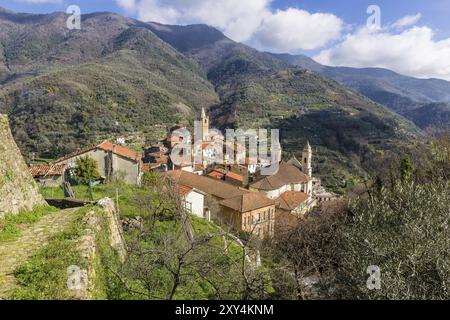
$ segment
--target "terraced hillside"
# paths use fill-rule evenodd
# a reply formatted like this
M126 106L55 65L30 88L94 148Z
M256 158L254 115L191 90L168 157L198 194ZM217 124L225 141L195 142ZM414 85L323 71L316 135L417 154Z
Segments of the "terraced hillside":
M100 139L119 135L134 134L149 138L156 130L181 122L191 122L199 113L200 107L209 107L214 125L221 127L273 127L286 128L282 135L287 157L300 151L308 138L315 145L317 158L316 173L326 178L331 167L343 173L328 181L330 185L365 173L369 167L363 160L390 151L398 154L399 147L409 143L421 135L421 130L404 118L333 81L231 40L215 29L203 25L173 26L142 22L108 13L83 15L82 30L66 30L65 15L61 13L46 15L30 15L2 12L0 16L1 69L0 110L9 114L15 138L26 157L32 152L47 158L54 158Z

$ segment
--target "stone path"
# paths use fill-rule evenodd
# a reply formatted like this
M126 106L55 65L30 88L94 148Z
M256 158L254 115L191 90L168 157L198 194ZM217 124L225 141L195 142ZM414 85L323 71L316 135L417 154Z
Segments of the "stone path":
M17 240L0 242L0 298L6 298L7 294L13 290L16 285L13 273L15 268L26 262L29 257L36 251L44 246L47 242L50 236L62 231L74 221L78 209L69 209L49 214L43 217L36 223L22 230L20 237Z

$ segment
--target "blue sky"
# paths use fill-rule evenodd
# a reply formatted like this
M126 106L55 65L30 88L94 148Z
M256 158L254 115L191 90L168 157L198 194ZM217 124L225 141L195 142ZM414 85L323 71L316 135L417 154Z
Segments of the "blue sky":
M424 78L434 77L450 80L450 0L282 0L108 0L0 0L0 6L18 12L46 13L56 11L65 11L68 6L74 4L80 6L82 13L101 11L110 11L133 17L145 21L156 21L173 24L206 23L219 29L234 40L245 43L260 50L306 54L326 65L343 65L357 67L385 67L404 74ZM366 28L366 22L369 16L366 12L368 5L377 4L381 10L381 27L375 30Z
M350 24L360 24L365 23L367 16L365 11L368 6L372 4L376 4L380 6L382 10L382 18L385 22L394 21L403 16L420 12L422 13L422 22L426 24L438 32L438 37L450 37L450 0L360 0L277 0L272 2L271 7L279 9L285 9L291 7L301 8L313 12L332 12L343 19ZM47 13L54 11L64 11L71 4L76 4L80 6L85 13L100 11L110 11L128 15L128 13L113 0L63 0L59 3L32 3L32 0L0 0L0 6L4 7L17 12ZM136 17L135 13L130 15Z

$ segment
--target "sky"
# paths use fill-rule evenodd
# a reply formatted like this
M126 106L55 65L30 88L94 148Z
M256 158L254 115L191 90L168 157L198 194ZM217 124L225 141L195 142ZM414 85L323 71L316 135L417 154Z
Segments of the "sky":
M18 12L43 13L66 10L69 5L78 5L83 13L99 11L108 11L115 12L144 21L154 21L170 24L180 24L203 23L216 27L233 40L247 44L257 49L278 53L305 54L326 65L358 67L381 67L390 69L403 74L423 78L437 78L450 80L450 0L261 0L0 0L0 6Z

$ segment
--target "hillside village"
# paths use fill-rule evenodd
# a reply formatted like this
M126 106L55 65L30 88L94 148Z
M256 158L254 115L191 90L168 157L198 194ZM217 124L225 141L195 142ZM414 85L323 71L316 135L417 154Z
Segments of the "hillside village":
M213 221L217 220L230 226L236 231L248 232L262 239L273 236L275 232L296 225L297 220L301 218L320 203L337 199L338 195L327 191L321 186L320 179L313 177L313 154L311 144L307 143L303 150L301 162L293 156L288 162L280 161L277 173L269 176L261 175L261 169L268 165L267 161L261 157L252 162L248 157L232 164L215 162L215 156L217 132L209 128L209 118L203 108L200 118L201 125L201 163L190 162L186 163L173 163L171 153L183 140L183 136L178 133L187 128L182 126L176 126L168 137L157 144L146 148L143 154L124 146L123 140L118 139L113 143L106 140L97 145L85 148L56 160L49 164L33 164L28 168L35 180L43 187L58 187L73 179L77 160L86 156L94 160L100 173L102 182L110 181L119 175L127 184L140 185L144 172L157 172L174 184L176 191L182 198L188 212L198 217ZM245 147L236 142L232 145L236 159Z
M100 6L92 1L66 8L67 1L16 1L0 8L0 300L243 300L246 307L285 300L446 300L450 299L450 68L444 68L450 53L442 36L449 19L434 20L446 11L429 3L416 3L394 21L367 17L381 24L369 32L363 23L366 13L378 5L350 5L343 15L341 5L309 3L292 6L281 1L244 1L228 4L221 1L108 1ZM385 1L380 8L394 20L401 6L391 6ZM213 23L221 15L229 17L218 24ZM314 33L304 31L303 21ZM10 11L25 8L29 13ZM274 306L275 316L283 317Z

